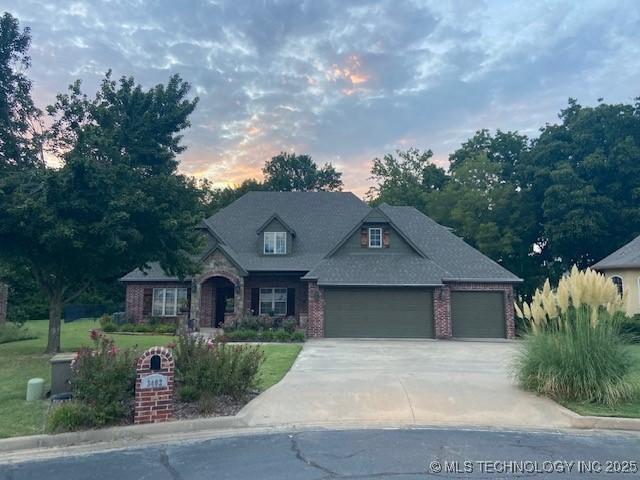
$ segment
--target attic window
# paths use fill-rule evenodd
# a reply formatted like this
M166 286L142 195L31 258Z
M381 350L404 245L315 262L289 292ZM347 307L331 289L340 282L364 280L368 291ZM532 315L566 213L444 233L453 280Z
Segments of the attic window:
M368 237L369 241L368 248L382 248L382 228L369 228L369 233Z
M264 247L263 254L277 254L279 255L286 254L286 232L264 232Z

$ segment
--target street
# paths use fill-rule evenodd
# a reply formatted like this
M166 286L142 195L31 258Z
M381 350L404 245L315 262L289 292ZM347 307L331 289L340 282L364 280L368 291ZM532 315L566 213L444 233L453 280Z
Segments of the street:
M372 478L423 478L437 476L452 478L509 478L534 475L538 478L594 478L608 472L614 478L637 478L640 458L640 435L629 433L613 433L533 431L527 432L455 429L424 429L315 431L220 438L58 458L0 465L0 480L45 480L115 479L120 480L273 479Z

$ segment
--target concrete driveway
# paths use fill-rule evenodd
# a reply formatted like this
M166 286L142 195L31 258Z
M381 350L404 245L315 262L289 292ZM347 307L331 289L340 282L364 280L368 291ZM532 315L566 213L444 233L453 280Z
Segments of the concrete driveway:
M490 342L403 340L325 340L309 340L290 371L282 381L249 403L239 414L249 425L358 424L467 425L471 426L565 428L571 426L563 409L550 400L520 390L514 383L509 372L512 358L517 352L518 342Z

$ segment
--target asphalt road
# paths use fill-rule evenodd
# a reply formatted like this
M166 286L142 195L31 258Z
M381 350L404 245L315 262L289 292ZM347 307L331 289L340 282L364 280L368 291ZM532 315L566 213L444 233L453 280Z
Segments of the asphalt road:
M289 434L285 433L204 440L188 443L179 443L22 463L0 465L0 479L15 480L29 479L38 480L114 479L122 480L253 479L396 478L406 479L435 477L458 478L508 478L521 477L552 478L597 478L609 470L609 478L639 478L640 436L636 434L617 434L488 431L455 429L312 431Z

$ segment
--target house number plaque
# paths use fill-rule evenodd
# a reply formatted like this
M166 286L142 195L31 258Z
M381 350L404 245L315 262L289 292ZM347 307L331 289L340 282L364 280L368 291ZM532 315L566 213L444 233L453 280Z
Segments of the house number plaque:
M168 384L168 380L167 376L160 374L153 374L142 377L140 383L140 388L144 390L145 389L151 389L166 388Z

